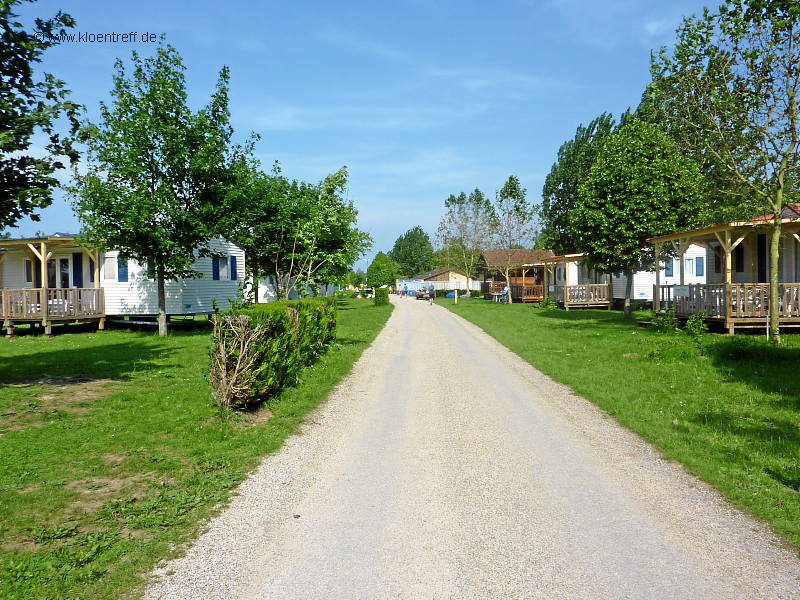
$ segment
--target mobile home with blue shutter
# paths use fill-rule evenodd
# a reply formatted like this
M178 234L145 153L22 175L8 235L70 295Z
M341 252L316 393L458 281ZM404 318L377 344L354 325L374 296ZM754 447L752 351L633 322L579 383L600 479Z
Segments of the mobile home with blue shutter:
M15 323L41 323L48 333L53 322L97 321L102 328L107 317L152 317L158 314L157 284L148 274L148 267L122 257L117 251L100 252L82 246L68 233L42 237L0 241L0 317L7 332L12 334ZM166 309L168 315L206 314L229 306L231 300L236 298L244 278L244 252L229 241L219 238L211 241L210 247L216 256L197 257L193 266L202 277L166 281Z

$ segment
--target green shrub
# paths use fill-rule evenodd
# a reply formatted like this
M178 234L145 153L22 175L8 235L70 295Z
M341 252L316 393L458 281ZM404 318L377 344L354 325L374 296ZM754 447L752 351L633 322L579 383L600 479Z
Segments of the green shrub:
M558 309L558 304L551 296L545 296L539 303L534 304L534 308L541 310L553 310Z
M684 326L684 331L688 334L695 338L699 338L708 331L708 326L705 320L706 316L704 312L699 312L688 317Z
M373 302L375 306L380 306L389 304L389 288L376 288L374 297Z
M670 333L678 330L678 322L672 310L667 310L654 316L651 322L651 329L660 333Z
M243 408L278 394L286 387L297 383L301 369L314 361L334 339L336 322L335 299L330 297L266 303L229 311L213 317L214 329L212 339L210 381L217 403L224 408Z
M471 290L470 293L470 297L473 298L482 298L484 294L483 293L482 291L478 290Z
M353 299L358 296L358 292L355 290L336 290L335 295L337 298L344 299Z

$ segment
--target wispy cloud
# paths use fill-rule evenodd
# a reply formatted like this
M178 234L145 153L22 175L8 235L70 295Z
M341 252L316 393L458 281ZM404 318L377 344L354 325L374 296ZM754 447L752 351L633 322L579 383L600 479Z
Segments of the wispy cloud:
M414 58L409 55L405 52L398 49L383 42L339 30L328 29L318 33L318 38L323 41L329 42L335 45L352 50L358 53L397 63L409 63L414 62Z
M555 89L563 89L576 87L574 83L568 81L542 77L530 73L502 69L448 68L434 68L429 71L430 75L436 78L440 78L456 84L468 91L478 94L501 98L523 100L543 95Z
M345 130L410 130L427 128L447 121L475 117L486 110L485 106L478 105L454 107L424 106L353 105L310 106L287 104L276 104L259 110L259 115L247 121L247 126L276 131Z

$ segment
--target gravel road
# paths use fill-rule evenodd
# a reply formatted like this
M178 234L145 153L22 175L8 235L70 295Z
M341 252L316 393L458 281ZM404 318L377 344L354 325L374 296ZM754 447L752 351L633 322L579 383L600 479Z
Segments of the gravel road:
M326 402L280 452L267 457L185 556L162 567L146 595L147 599L452 599L488 598L598 599L800 599L800 559L764 525L732 508L718 493L671 462L590 403L540 373L473 326L440 307L411 299L393 299L397 307L382 333Z

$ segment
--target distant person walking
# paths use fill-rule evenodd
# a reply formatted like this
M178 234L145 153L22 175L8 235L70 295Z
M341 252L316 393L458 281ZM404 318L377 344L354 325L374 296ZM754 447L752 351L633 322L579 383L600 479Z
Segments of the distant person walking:
M408 285L404 283L403 288L402 297L407 297L408 295Z
M432 305L434 300L436 296L436 292L434 287L431 283L428 290L428 295L429 305Z

